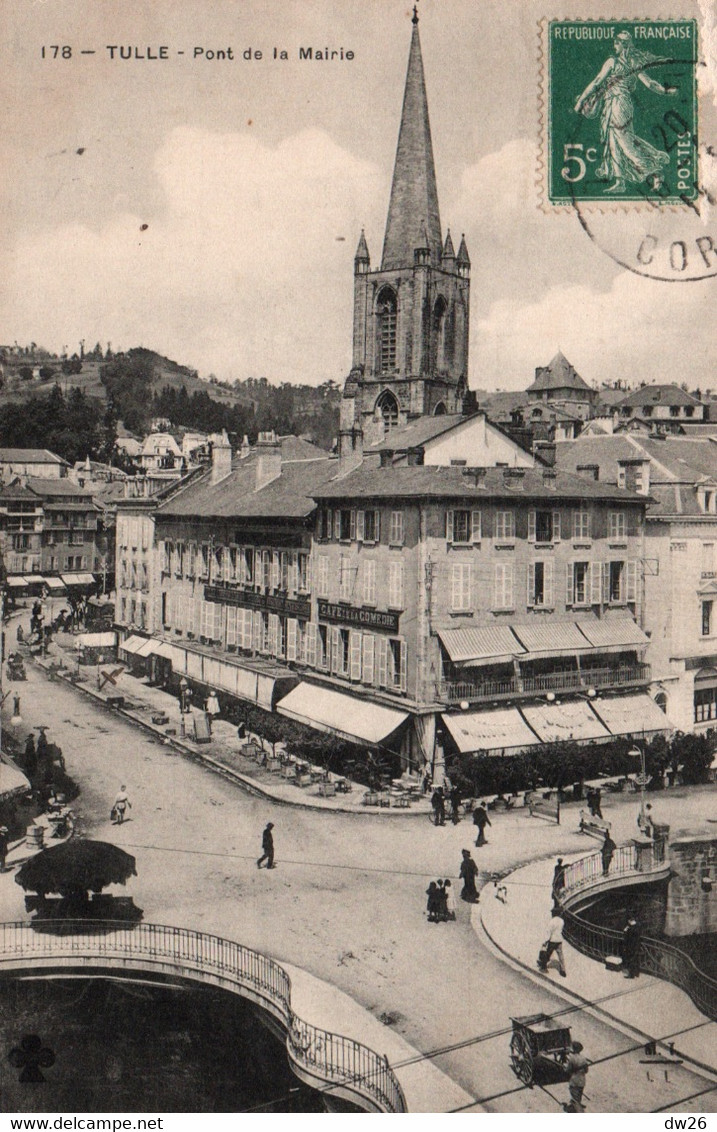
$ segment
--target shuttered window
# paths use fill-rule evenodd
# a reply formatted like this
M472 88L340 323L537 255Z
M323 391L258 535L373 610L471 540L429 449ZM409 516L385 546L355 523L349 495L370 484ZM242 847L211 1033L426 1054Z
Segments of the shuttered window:
M470 563L452 563L452 570L451 607L453 611L468 611L471 607L471 577L472 573Z
M511 609L513 606L513 568L512 563L495 563L494 586L494 608L499 610L506 609Z

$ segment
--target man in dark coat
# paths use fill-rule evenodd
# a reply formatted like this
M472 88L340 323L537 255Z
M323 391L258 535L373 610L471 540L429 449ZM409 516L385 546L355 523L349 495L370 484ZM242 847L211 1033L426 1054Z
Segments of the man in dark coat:
M267 868L271 869L275 867L274 860L274 847L272 831L273 829L273 823L269 822L264 829L262 837L262 844L263 854L257 861L257 867L260 868L263 862L267 861Z
M603 844L601 849L603 872L603 876L608 876L610 865L616 848L616 844L610 835L610 832L606 829Z
M437 787L432 796L431 802L435 815L435 825L445 825L445 796L441 786Z
M625 977L630 978L640 977L640 963L641 933L635 918L631 914L623 931L623 961L625 968Z
M449 796L451 805L451 819L453 824L457 824L460 820L459 809L461 801L461 794L459 789L455 784L451 789Z
M492 825L488 816L487 810L484 802L481 802L476 808L473 813L473 822L478 830L478 835L475 843L477 847L481 846L487 843L485 835L485 829L487 825Z
M558 858L554 869L552 885L552 891L553 899L559 902L563 891L565 887L565 866L562 858Z

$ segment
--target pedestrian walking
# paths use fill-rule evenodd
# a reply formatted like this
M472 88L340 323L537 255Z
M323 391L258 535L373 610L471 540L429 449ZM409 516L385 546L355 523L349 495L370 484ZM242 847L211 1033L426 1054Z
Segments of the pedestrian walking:
M473 812L473 824L477 827L478 835L475 844L477 848L487 843L485 835L485 827L492 825L488 815L485 804L482 800Z
M556 905L552 911L552 916L549 926L548 938L542 948L538 961L538 968L542 971L546 972L553 954L557 955L559 972L562 977L566 977L563 949L563 932L564 924L562 910Z
M645 807L644 820L641 810L638 814L637 821L638 826L642 829L644 836L652 840L654 837L654 820L652 804L648 802Z
M426 768L422 781L422 793L425 795L429 793L432 783L432 776L429 768Z
M205 709L208 721L210 734L212 733L213 723L216 717L220 716L220 706L216 692L212 691L207 698Z
M595 816L594 803L594 791L592 787L588 787L586 794L586 800L589 812L591 816Z
M114 802L111 813L111 819L114 824L121 824L124 822L127 809L131 809L131 803L127 795L126 786L122 784Z
M552 884L552 893L554 901L557 902L561 899L562 893L565 888L565 866L562 858L558 858L554 868Z
M426 891L427 901L426 909L428 922L434 923L437 922L438 903L437 884L435 881L431 881Z
M5 871L7 854L9 846L9 831L8 827L3 825L4 826L0 826L0 871Z
M450 921L456 921L457 907L455 895L450 879L445 879L444 886L447 919Z
M443 880L438 878L437 885L437 916L438 922L446 922L448 918L448 914L446 894Z
M438 786L434 792L431 799L431 804L433 808L435 817L435 825L445 826L445 798L442 787Z
M463 887L461 893L461 897L464 901L472 903L477 903L479 899L479 895L476 886L476 880L478 873L478 868L469 851L465 848L462 852L462 860L459 872L459 876L463 881Z
M570 1052L565 1059L564 1065L568 1078L570 1101L563 1106L565 1112L580 1113L585 1112L585 1107L582 1103L583 1092L586 1082L586 1077L590 1063L583 1053L584 1046L578 1041L573 1041Z
M460 818L459 809L461 801L461 794L459 789L455 784L451 789L449 797L451 805L451 820L453 824L458 824Z
M603 844L601 848L602 863L603 871L603 876L608 876L610 865L616 848L616 844L610 835L609 829L605 831Z
M268 869L275 869L274 858L274 844L272 831L274 827L272 822L268 822L264 830L262 836L262 847L263 851L262 855L257 861L257 867L261 868L262 863L266 860Z
M593 796L593 815L603 821L603 817L601 807L601 788L595 788Z
M622 954L625 971L625 977L631 979L640 976L641 931L634 916L630 915L623 931Z

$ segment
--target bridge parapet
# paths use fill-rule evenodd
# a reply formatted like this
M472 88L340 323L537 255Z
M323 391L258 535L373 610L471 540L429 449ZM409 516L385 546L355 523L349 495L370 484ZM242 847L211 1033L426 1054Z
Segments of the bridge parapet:
M291 979L277 961L231 940L190 929L147 923L129 925L112 921L39 921L0 923L0 977L29 969L94 971L107 969L169 971L200 982L221 985L264 1006L281 1022L287 1034L287 1052L299 1076L316 1087L355 1101L359 1097L373 1112L407 1112L404 1094L388 1060L360 1042L313 1025L297 1016L291 1005Z

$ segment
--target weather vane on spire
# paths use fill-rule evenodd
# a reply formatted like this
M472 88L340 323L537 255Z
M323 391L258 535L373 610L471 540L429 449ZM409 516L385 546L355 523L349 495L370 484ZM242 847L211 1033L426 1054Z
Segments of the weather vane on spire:
M413 9L412 24L417 25L419 21L418 14L417 6L418 5L414 4Z

